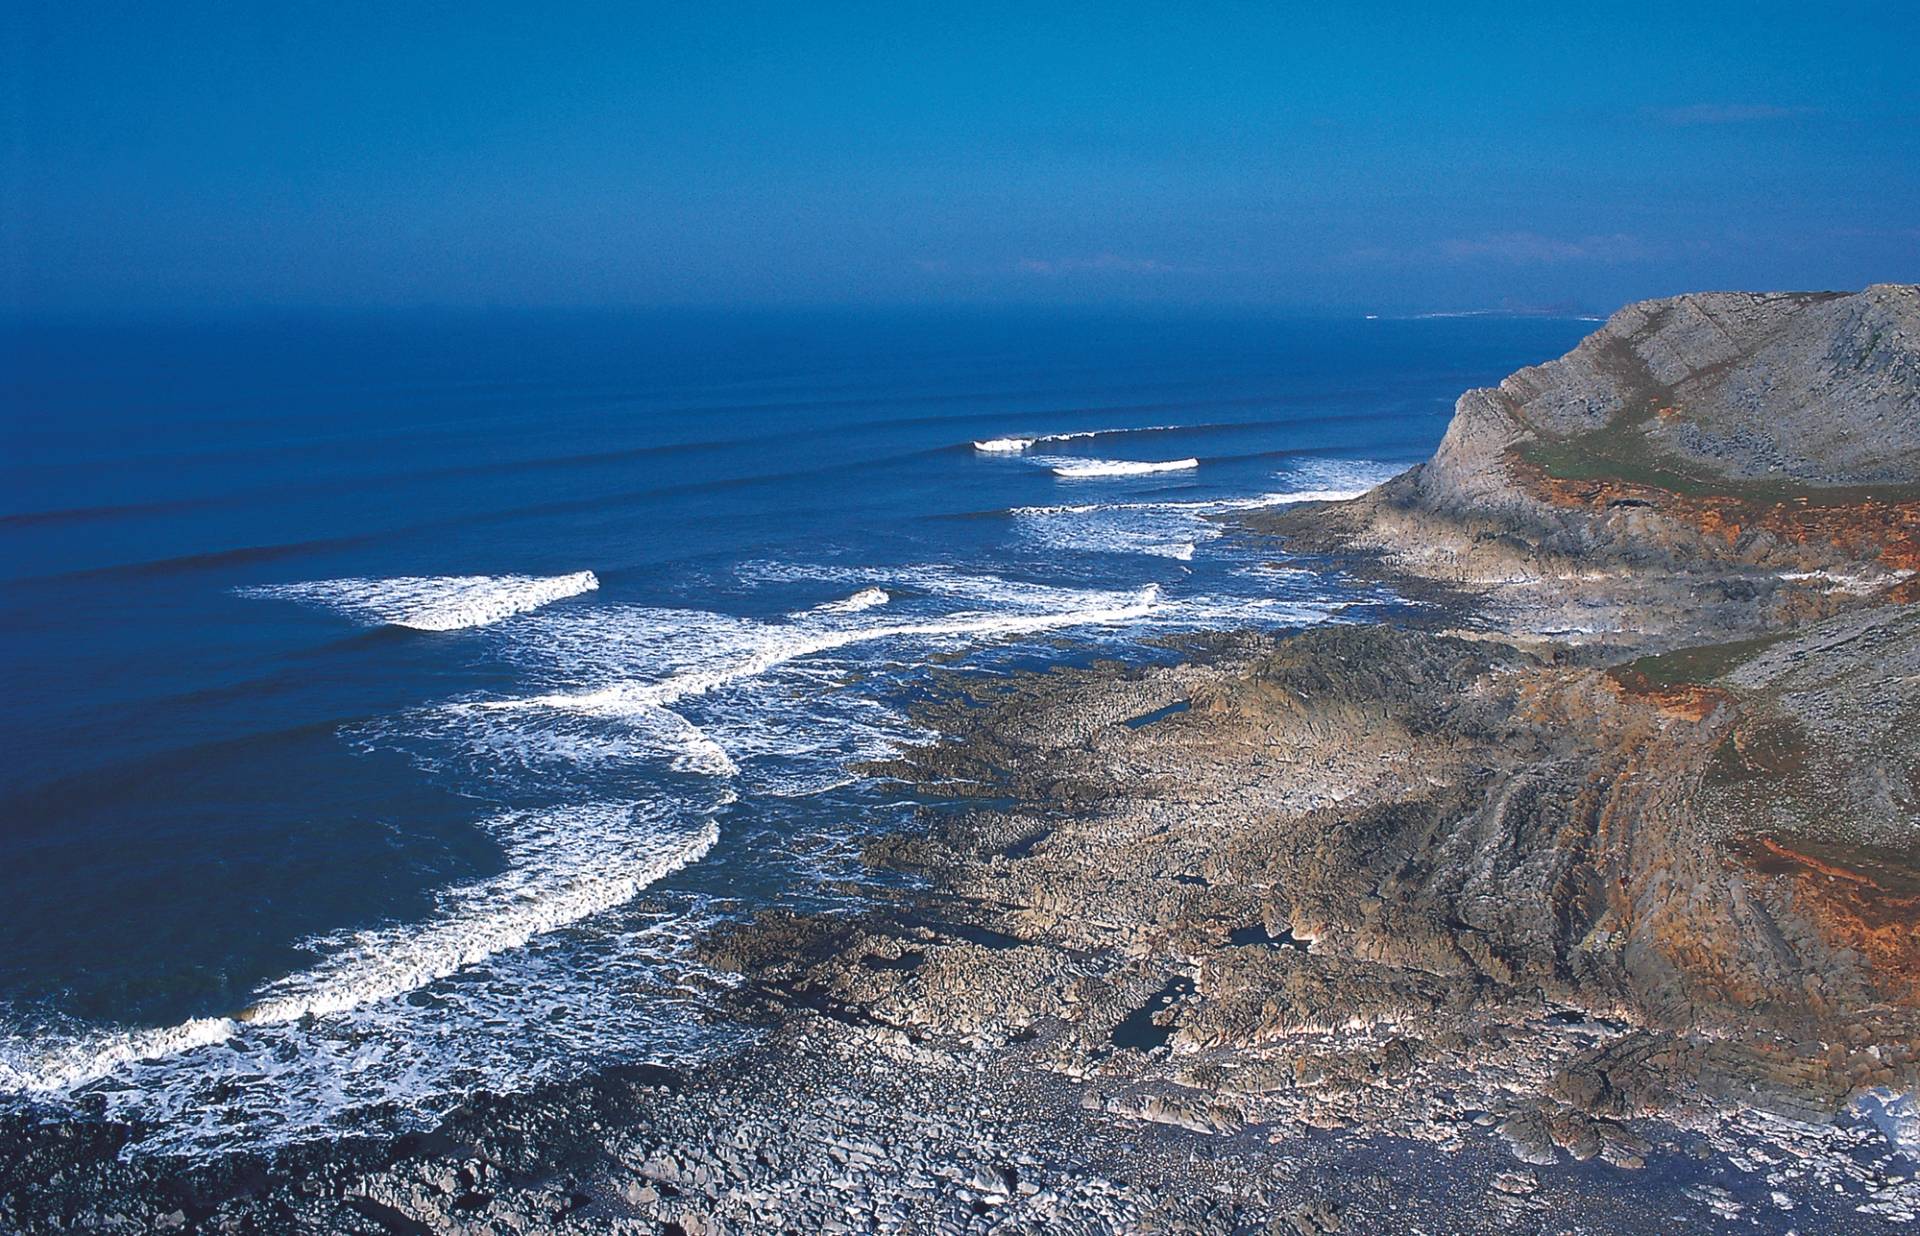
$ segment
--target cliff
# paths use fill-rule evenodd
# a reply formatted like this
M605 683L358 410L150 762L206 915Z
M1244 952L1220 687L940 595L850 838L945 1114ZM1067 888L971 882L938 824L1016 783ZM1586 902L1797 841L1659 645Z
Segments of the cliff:
M771 911L700 940L722 1008L766 1037L748 1052L673 1071L642 1066L463 1108L430 1134L194 1166L122 1157L127 1129L26 1115L0 1125L0 1230L112 1232L1050 1230L1206 1232L1456 1231L1867 1230L1920 1215L1912 1133L1893 1145L1865 1122L1913 1110L1920 1056L1920 607L1906 604L1920 578L1920 289L1882 285L1857 294L1695 295L1629 306L1567 356L1464 395L1436 457L1355 502L1302 505L1249 521L1430 601L1399 623L1192 637L1175 663L1100 662L1002 677L953 666L916 706L931 740L869 770L912 786L913 822L866 845L865 913Z
M1460 396L1448 431L1433 458L1351 504L1306 504L1250 519L1303 551L1374 556L1389 573L1476 590L1515 631L1623 649L1671 646L1726 633L1753 634L1916 593L1920 557L1920 286L1883 284L1855 293L1695 294L1629 305L1565 356Z
M1624 308L1564 358L1517 372L1497 386L1464 393L1440 450L1409 479L1413 500L1436 513L1502 510L1539 518L1535 477L1639 483L1681 494L1742 496L1761 500L1868 487L1902 495L1920 482L1920 286L1885 284L1857 293L1707 293L1637 303Z
M1126 1026L1148 1018L1169 1040L1163 1079L1185 1088L1157 1117L1191 1128L1342 1125L1446 1142L1465 1108L1492 1110L1516 1155L1545 1166L1564 1154L1636 1166L1670 1129L1744 1129L1754 1108L1813 1124L1841 1118L1853 1103L1920 1085L1920 609L1909 605L1920 560L1920 288L1884 285L1856 294L1702 294L1628 306L1567 356L1464 395L1435 457L1361 499L1268 512L1248 522L1421 594L1435 580L1466 594L1414 613L1421 629L1332 627L1274 640L1223 641L1189 664L1122 680L1102 669L1036 681L989 705L973 699L928 719L948 740L911 753L894 772L922 785L1002 803L883 852L981 915L1007 946L988 960L937 940L912 942L915 968L860 968L845 959L898 947L871 935L788 979L919 1033L1018 1036L1059 1023L1047 1067L1106 1080ZM1095 724L1137 713L1146 727Z

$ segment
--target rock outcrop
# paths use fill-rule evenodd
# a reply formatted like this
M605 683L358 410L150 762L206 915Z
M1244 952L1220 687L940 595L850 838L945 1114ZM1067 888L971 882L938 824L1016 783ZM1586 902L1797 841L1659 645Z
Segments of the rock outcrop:
M1754 491L1783 484L1813 489L1920 484L1920 286L1888 284L1853 294L1695 294L1628 305L1563 358L1517 372L1497 387L1466 392L1437 454L1414 472L1413 487L1426 508L1447 512L1523 506L1509 459L1516 452L1531 454L1552 466L1685 487Z
M920 803L916 826L870 841L868 910L823 916L770 911L712 932L698 950L722 1011L761 1034L742 1054L692 1069L627 1068L506 1100L481 1097L429 1135L189 1166L120 1158L128 1131L23 1114L0 1126L0 1226L27 1231L343 1232L1244 1231L1867 1230L1920 1216L1910 1107L1920 1084L1920 606L1920 293L1890 284L1851 295L1695 295L1629 306L1566 357L1465 395L1437 456L1358 501L1297 507L1248 522L1433 601L1405 624L1191 637L1174 664L1094 664L990 681L960 671L919 705L932 741L870 771L910 786Z
M1565 357L1515 373L1497 387L1466 392L1435 457L1351 505L1304 505L1251 520L1307 551L1372 550L1395 572L1498 593L1491 601L1504 626L1584 643L1685 642L1716 632L1755 631L1814 618L1905 588L1920 568L1920 286L1887 284L1852 294L1697 294L1629 305ZM1674 574L1685 572L1689 594L1674 596Z

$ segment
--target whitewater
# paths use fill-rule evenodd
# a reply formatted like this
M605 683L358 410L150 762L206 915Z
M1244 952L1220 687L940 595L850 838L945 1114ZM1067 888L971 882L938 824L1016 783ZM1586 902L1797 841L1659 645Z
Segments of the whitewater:
M170 1024L0 1039L0 1090L46 1096L81 1095L119 1074L165 1076L191 1089L228 1066L187 1067L212 1051L258 1056L260 1034L296 1034L304 1057L321 1062L330 1020L349 1027L357 1015L486 968L541 939L618 911L661 881L706 859L721 839L720 817L746 792L792 799L853 784L842 769L855 758L886 755L914 733L904 722L865 715L835 725L836 740L820 742L804 732L832 718L795 719L794 692L830 668L918 663L936 648L1004 644L1072 630L1092 639L1101 631L1327 620L1341 608L1315 600L1192 595L1172 600L1158 581L1127 590L1054 585L932 564L895 568L809 568L749 562L740 577L754 587L820 580L852 589L771 620L748 621L709 611L601 605L562 612L548 607L602 588L596 574L351 577L239 587L248 601L291 601L321 608L359 625L492 633L502 656L531 673L579 680L552 690L452 700L360 726L361 747L403 751L430 775L461 769L514 793L568 794L585 778L650 767L719 787L699 794L676 788L654 798L543 805L495 813L476 822L503 856L499 874L442 888L429 917L331 932L302 942L315 964L263 983L240 1008ZM1324 491L1297 489L1256 497L1011 508L1009 519L1078 529L1058 549L1109 549L1191 563L1197 544L1218 534L1203 518L1253 502L1309 500ZM116 1090L115 1103L131 1114L191 1102L167 1091L142 1102ZM1093 461L1094 475L1139 476L1186 467ZM1158 541L1136 527L1141 519L1181 521L1178 541ZM701 723L686 708L712 696L728 696L727 706ZM322 1077L297 1073L280 1081L301 1095L325 1088ZM311 1119L263 1105L288 1130L314 1127ZM768 766L812 761L812 773ZM876 621L904 599L907 613Z
M487 626L512 616L600 588L593 571L581 571L555 577L495 576L406 577L386 579L338 579L238 588L239 595L258 599L295 601L331 609L366 625L389 625L422 631L443 632Z
M628 802L562 806L500 814L479 824L499 842L508 864L499 876L443 890L438 911L425 921L343 931L305 943L322 961L265 985L239 1010L171 1025L86 1035L37 1050L17 1043L0 1048L0 1089L44 1095L75 1091L131 1065L223 1044L244 1029L335 1016L369 1004L400 997L632 900L645 888L705 856L720 839L715 820L668 822L660 805ZM928 594L972 601L997 598L1012 612L955 611L919 621L863 622L855 619L893 599L885 589L872 585L790 616L788 622L753 625L742 654L674 672L652 682L619 681L581 690L441 705L437 723L403 722L400 728L445 736L448 720L550 709L641 724L647 741L621 747L617 759L665 756L671 769L727 780L740 775L739 765L716 740L670 707L826 653L861 645L905 641L996 641L1073 628L1112 628L1144 621L1169 608L1157 584L1126 592L1053 588L922 567L892 576ZM250 596L324 596L335 609L341 594L381 598L381 614L396 595L437 604L449 595L473 596L473 583L411 580L356 584L248 590ZM550 730L522 738L576 768L593 759ZM718 615L651 614L656 637L693 622L722 623ZM568 640L550 627L510 630L509 636L545 649ZM532 590L506 588L487 576L487 597L508 597L527 614ZM619 630L617 612L593 621Z
M705 969L696 942L712 925L766 909L845 914L904 878L863 863L873 835L913 825L914 802L865 770L924 740L918 707L993 676L1098 660L1165 660L1186 633L1372 620L1401 600L1236 527L1236 511L1352 495L1432 452L1456 394L1567 347L1544 323L1300 324L969 319L964 321L453 319L429 315L304 332L288 321L241 348L230 329L128 330L75 342L66 354L96 357L85 385L47 369L14 488L0 614L9 629L0 804L0 1101L68 1106L137 1123L132 1153L196 1154L427 1126L476 1092L517 1090L623 1061L693 1062L752 1032L714 1015L727 975Z
M977 452L988 454L1016 454L1026 451L1038 444L1080 441L1134 434L1156 434L1178 430L1179 425L1157 424L1133 428L1109 428L1051 433L1020 437L1012 436L973 441L972 446Z
M482 825L501 839L513 865L492 880L445 890L439 914L425 922L359 930L308 943L327 958L315 968L286 976L264 988L253 1002L227 1016L196 1018L174 1026L113 1032L64 1043L42 1053L16 1049L0 1057L0 1088L43 1094L71 1090L130 1064L222 1043L248 1025L265 1026L339 1014L366 1004L401 996L561 928L630 901L645 887L705 855L719 839L713 821L675 830L645 818L640 804L593 804L495 818Z
M1160 461L1088 460L1058 460L1044 461L1055 475L1063 478L1076 479L1138 476L1191 470L1200 467L1198 458Z
M602 606L549 618L536 611L601 587L595 574L343 578L237 588L246 600L294 601L323 608L356 623L435 631L491 629L509 660L597 679L568 689L451 701L363 727L363 745L408 750L426 770L445 770L451 748L516 784L562 790L589 770L657 766L727 786L704 797L552 805L498 813L476 824L498 844L505 865L498 875L443 888L429 918L338 931L304 941L316 964L265 983L238 1009L166 1025L75 1033L44 1041L0 1040L0 1090L43 1095L77 1094L118 1073L225 1047L244 1035L335 1018L420 991L627 904L652 885L706 857L721 839L716 814L737 800L741 760L684 710L685 704L792 670L804 681L810 662L857 649L1004 643L1077 628L1084 635L1156 623L1196 628L1219 623L1326 619L1334 606L1198 596L1171 602L1158 582L1127 590L1062 587L933 565L889 569L811 570L748 564L743 575L756 583L816 578L860 585L847 593L789 613L780 621L745 622L710 612ZM1139 511L1198 514L1230 508L1236 499L1207 503L1111 503L1015 509L1011 518L1075 516L1107 521L1111 538ZM862 719L857 743L827 756L883 755L911 731ZM784 751L757 733L740 744L758 762L799 753L805 740ZM780 733L782 722L760 712L764 702L739 698L753 731ZM1141 543L1122 548L1191 561L1194 540L1172 548ZM917 613L877 622L870 615L896 605L904 593ZM849 784L838 768L811 780L827 788ZM790 774L762 788L785 796L796 782ZM551 782L516 775L545 766L558 770ZM553 713L576 721L557 724L536 719ZM612 722L618 730L568 728Z

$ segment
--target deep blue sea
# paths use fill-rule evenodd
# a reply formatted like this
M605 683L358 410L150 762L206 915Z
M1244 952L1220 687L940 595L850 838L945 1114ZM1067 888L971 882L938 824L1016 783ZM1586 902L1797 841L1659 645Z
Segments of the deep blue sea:
M1399 602L1204 517L1254 505L1358 491L1429 453L1459 392L1565 351L1591 323L1542 319L1311 320L1269 317L799 313L403 314L0 326L0 658L0 1101L72 1104L152 1122L143 1147L187 1153L429 1119L470 1089L519 1087L616 1059L683 1059L725 1040L686 942L704 923L771 904L843 906L861 835L908 818L903 791L848 769L916 738L906 711L934 661L983 675L1070 658L1154 655L1143 638L1199 629L1376 619Z

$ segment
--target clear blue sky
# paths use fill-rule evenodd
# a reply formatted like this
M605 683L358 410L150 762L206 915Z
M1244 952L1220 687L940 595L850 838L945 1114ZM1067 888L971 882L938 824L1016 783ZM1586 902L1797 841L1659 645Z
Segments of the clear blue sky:
M1628 298L1700 287L1837 287L1920 278L1920 3L1203 3L1058 5L781 3L202 3L13 0L0 20L5 192L0 201L0 298L14 309L387 305L1127 303L1436 309L1555 303L1602 310Z

